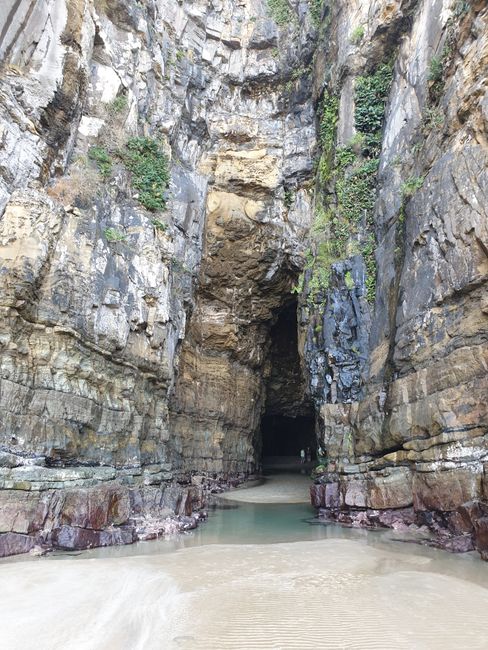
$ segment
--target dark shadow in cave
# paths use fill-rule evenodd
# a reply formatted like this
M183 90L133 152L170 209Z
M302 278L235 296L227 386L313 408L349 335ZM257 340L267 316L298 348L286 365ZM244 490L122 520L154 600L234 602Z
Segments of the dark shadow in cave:
M261 453L263 469L289 469L300 466L300 449L309 449L313 460L316 454L315 413L313 405L307 395L305 379L303 375L298 348L297 305L296 300L283 307L270 333L271 341L268 360L268 377L266 383L266 402L261 424L259 442Z
M300 450L309 448L315 457L316 440L315 429L315 421L314 417L304 416L290 417L278 415L265 415L261 421L262 447L263 464L268 465L275 463L284 464L296 464L300 462Z

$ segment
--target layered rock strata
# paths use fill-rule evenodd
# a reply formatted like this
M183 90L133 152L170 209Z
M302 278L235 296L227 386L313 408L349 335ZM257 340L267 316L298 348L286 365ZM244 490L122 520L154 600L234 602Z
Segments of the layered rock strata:
M303 187L311 173L315 128L305 69L312 55L306 2L296 5L304 26L278 30L264 2L132 2L87 0L9 1L2 7L0 125L2 143L0 173L0 250L2 282L0 292L0 472L8 512L27 512L19 525L7 514L0 528L5 553L28 547L40 540L62 546L57 529L66 524L62 504L80 490L96 502L104 500L105 482L124 502L124 517L107 515L98 527L123 526L136 511L132 495L158 489L164 512L166 491L175 489L186 503L190 474L201 471L243 475L257 465L253 443L264 398L261 372L266 361L269 333L303 264L301 243L311 219L311 196ZM152 146L172 177L168 190L149 204L127 162L136 140L142 151L142 172L153 173L144 154Z
M332 282L323 309L324 338L315 344L313 358L323 358L334 392L327 388L317 397L321 421L320 441L327 454L322 475L312 490L314 502L324 516L345 521L389 525L398 521L431 527L445 546L486 550L488 482L488 417L485 398L488 393L487 242L488 151L486 138L488 123L488 12L484 2L396 2L348 3L332 16L330 28L333 65L326 90L339 98L335 142L336 152L359 141L363 116L357 109L358 91L382 64L393 62L391 88L386 103L376 185L376 200L369 216L376 238L376 296L368 312L358 305L366 289L357 272L351 287L344 280L344 265L352 270L353 256L332 266ZM347 394L340 382L349 375L339 363L343 357L355 370L356 390ZM335 341L331 340L341 322L344 326ZM342 315L342 320L330 320L330 312ZM360 333L366 329L369 334L366 346Z
M174 503L164 497L174 476L170 460L167 400L192 294L192 279L199 262L206 182L192 164L201 149L201 135L190 130L191 83L202 67L191 64L188 54L176 65L176 42L184 34L185 45L191 49L201 32L198 8L190 15L175 3L163 6L77 0L6 3L0 49L2 57L1 122L2 137L0 249L2 272L0 338L1 389L0 450L4 509L0 530L3 553L12 553L40 542L65 547L132 541L136 534L129 524L138 498L151 498L154 483L160 491L161 514L167 514ZM160 218L142 207L119 154L132 136L156 136L172 163L173 193L167 197L169 212ZM174 488L183 498L188 490L175 484ZM97 166L104 156L107 167Z
M199 486L183 487L179 485L162 483L161 478L145 470L144 475L135 478L124 472L117 472L108 468L70 468L42 471L32 466L12 470L2 482L9 487L0 490L0 557L27 552L42 553L53 548L68 550L126 544L171 535L194 528L204 515L201 509L205 505L207 490Z
M118 0L7 1L1 8L0 153L0 504L0 545L5 555L38 545L71 547L124 542L145 535L138 518L151 520L156 535L170 510L181 514L202 503L192 474L242 478L259 467L260 420L264 413L291 416L317 414L323 459L312 498L325 517L361 524L430 527L445 546L487 550L487 256L487 10L483 1L421 0L268 3L260 0L122 2ZM287 350L280 330L294 310L298 292L299 331Z

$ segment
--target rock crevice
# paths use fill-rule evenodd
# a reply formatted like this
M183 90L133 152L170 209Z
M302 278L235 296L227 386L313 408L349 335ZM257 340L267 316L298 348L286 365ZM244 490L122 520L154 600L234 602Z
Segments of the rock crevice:
M488 13L484 2L387 0L287 3L286 18L265 0L151 0L143 4L118 0L6 0L0 10L0 442L0 538L2 553L22 552L37 544L68 547L132 541L144 528L137 517L153 518L155 535L169 509L186 518L203 501L192 488L208 481L238 481L259 469L265 418L292 418L307 428L316 417L317 445L323 452L312 498L325 517L368 525L407 525L429 530L452 549L475 547L487 554L487 376L487 122ZM115 501L123 505L123 515L91 515Z

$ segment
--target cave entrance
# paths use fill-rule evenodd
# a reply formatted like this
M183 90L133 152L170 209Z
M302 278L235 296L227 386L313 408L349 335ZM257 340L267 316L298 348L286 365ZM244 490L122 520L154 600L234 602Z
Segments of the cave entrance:
M301 449L308 450L315 457L316 440L315 427L315 418L307 416L290 417L279 415L266 415L261 419L262 450L263 465L284 464L293 465L299 463Z
M297 304L295 299L282 308L275 323L270 332L270 344L266 376L266 397L264 413L261 420L260 435L261 459L263 469L285 469L300 465L300 449L309 450L312 461L316 456L315 411L312 403L307 395L305 378L303 372L298 347Z

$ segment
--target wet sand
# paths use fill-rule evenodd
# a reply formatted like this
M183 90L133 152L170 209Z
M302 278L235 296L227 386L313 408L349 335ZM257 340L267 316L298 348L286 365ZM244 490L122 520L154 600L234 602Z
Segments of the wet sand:
M0 647L15 650L77 650L230 649L251 650L260 648L273 649L346 648L363 649L487 649L486 613L488 609L488 588L439 572L439 562L411 553L394 553L349 540L328 540L285 544L201 546L159 556L106 559L78 559L16 563L0 565ZM442 554L444 563L455 560Z
M271 475L266 477L261 485L250 487L244 486L227 492L220 495L222 498L234 501L253 503L310 503L310 488L311 482L309 473L296 473L291 473Z
M88 551L75 558L66 555L0 563L0 648L11 650L259 650L300 649L455 650L488 648L486 613L488 609L488 566L472 554L462 556L384 540L380 534L307 524L302 515L311 513L305 504L285 505L268 499L299 498L310 483L299 476L295 482L276 477L263 485L230 493L221 510L200 531L174 542L151 542L130 547ZM293 541L312 535L326 535L313 541ZM235 501L238 492L249 504Z

